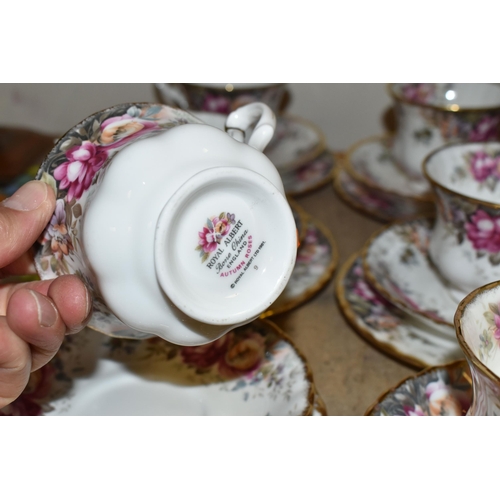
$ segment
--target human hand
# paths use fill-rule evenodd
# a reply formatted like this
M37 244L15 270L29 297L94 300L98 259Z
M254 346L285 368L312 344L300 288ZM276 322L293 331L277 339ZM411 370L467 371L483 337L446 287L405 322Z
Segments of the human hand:
M59 348L66 334L75 333L83 328L90 317L92 304L89 292L80 279L73 275L69 275L50 280L16 284L0 284L0 409L16 399L26 387L31 372L38 369L50 361ZM55 196L53 191L45 182L33 181L24 185L9 198L0 203L0 279L10 275L33 273L34 268L28 252L48 223L55 208Z

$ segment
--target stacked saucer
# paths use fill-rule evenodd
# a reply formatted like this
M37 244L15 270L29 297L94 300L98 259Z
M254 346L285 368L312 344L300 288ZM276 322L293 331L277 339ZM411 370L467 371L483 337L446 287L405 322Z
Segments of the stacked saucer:
M378 231L368 240L363 249L344 265L337 280L337 295L341 309L352 326L369 341L390 355L415 367L434 367L430 370L402 383L382 396L371 410L369 414L434 414L436 408L429 399L438 385L440 397L447 395L441 406L442 414L462 414L467 405L462 404L470 389L470 377L462 365L446 365L451 362L463 358L464 354L457 341L455 316L460 303L466 295L494 280L500 280L500 142L475 143L469 142L448 145L436 150L425 158L423 171L435 194L437 218L419 218L395 222ZM457 371L465 372L462 377L451 375ZM453 395L458 392L462 394L458 400Z
M498 139L500 120L500 86L493 84L470 84L403 83L389 85L388 90L393 101L397 124L391 136L369 138L354 144L349 150L334 175L334 187L341 198L352 207L380 220L390 221L432 213L433 201L430 186L422 172L422 163L425 157L438 148L456 141L483 142Z
M286 84L170 84L160 83L155 86L156 92L161 101L167 104L187 109L207 123L224 130L225 116L237 107L249 102L260 101L268 104L277 115L277 127L272 140L264 151L279 171L287 194L292 195L302 195L318 188L329 182L336 160L335 154L327 149L324 134L317 126L306 119L288 114L285 110L290 101L290 92Z

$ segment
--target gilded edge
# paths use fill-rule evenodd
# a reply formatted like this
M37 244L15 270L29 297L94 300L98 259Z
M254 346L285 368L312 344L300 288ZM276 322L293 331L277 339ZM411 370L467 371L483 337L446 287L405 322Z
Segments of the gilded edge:
M400 196L406 199L410 199L422 202L433 202L434 198L431 192L426 193L420 196L418 195L410 195L402 194L395 190L390 190L383 187L360 174L353 168L351 158L355 151L363 145L371 142L387 140L392 136L389 134L379 136L372 136L358 141L349 147L345 154L345 159L344 166L345 170L353 179L369 188L376 189L393 195ZM395 161L395 163L400 171L407 175L403 169Z
M410 375L399 382L396 385L382 393L372 405L368 408L364 414L364 416L377 416L372 414L377 406L390 394L395 391L401 386L407 382L411 380L416 379L430 372L443 369L449 371L454 369L461 368L465 373L469 372L467 361L465 359L461 359L442 365L438 365L429 367L421 371L414 375ZM472 382L470 378L466 377L470 381L472 386Z
M409 309L408 305L393 295L381 285L377 281L371 270L367 260L368 254L373 243L378 238L385 232L390 230L394 227L405 222L409 222L421 220L433 220L430 218L417 217L406 221L393 222L395 223L387 225L373 233L362 247L361 254L363 270L366 278L370 285L381 295L387 300L398 306L402 309L406 311ZM453 328L453 324L444 320L439 320L423 311L412 310L413 313L422 316L436 324L449 326Z
M310 222L326 237L331 249L331 256L330 263L324 273L318 280L316 284L305 291L298 297L289 301L281 306L274 309L272 305L269 309L263 312L260 317L261 319L273 316L287 312L303 304L311 299L328 284L336 269L339 261L339 254L336 242L331 232L323 223L306 212L307 218L306 225Z
M396 360L413 368L420 369L429 367L429 365L417 358L404 354L389 344L378 341L367 328L358 324L356 317L349 303L346 298L344 283L345 276L356 260L362 255L359 251L349 257L339 270L338 274L335 281L335 294L339 308L349 325L365 340L383 353Z
M492 289L500 286L500 281L495 281L476 289L466 296L459 304L454 317L454 325L458 342L467 359L472 363L477 370L496 384L500 384L500 377L497 375L480 361L473 352L465 340L462 330L461 321L464 312L468 305L485 292Z

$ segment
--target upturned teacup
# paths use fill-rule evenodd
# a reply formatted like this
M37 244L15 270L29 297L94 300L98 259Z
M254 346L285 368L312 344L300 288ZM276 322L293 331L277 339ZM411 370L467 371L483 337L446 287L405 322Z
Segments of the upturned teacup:
M489 416L500 415L500 282L496 281L475 290L465 297L459 305L454 318L456 333L459 344L465 355L471 371L473 390L473 401L466 415L473 416Z
M488 143L460 143L444 146L427 156L423 164L424 174L431 184L436 197L437 209L437 216L430 240L429 250L431 259L441 274L461 296L491 281L500 279L500 142Z
M280 113L289 105L290 95L286 84L282 83L156 83L156 89L164 104L194 111L202 111L228 114L241 106L254 102L261 102L267 105L276 113Z
M389 92L395 103L397 127L392 148L393 157L400 167L411 177L417 179L422 179L421 163L425 156L434 150L453 141L481 142L500 139L500 86L495 84L479 83L397 83L388 85Z

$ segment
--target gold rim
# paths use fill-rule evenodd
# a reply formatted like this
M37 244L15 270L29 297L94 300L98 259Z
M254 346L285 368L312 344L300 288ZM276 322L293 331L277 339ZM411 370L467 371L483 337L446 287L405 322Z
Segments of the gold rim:
M291 345L301 360L305 368L305 377L309 384L308 394L307 397L308 407L304 409L302 416L312 416L314 405L315 393L316 395L312 371L307 360L302 352L291 338L284 331L271 321L267 319L260 318L254 321L260 321L273 330L281 338Z
M430 218L417 217L406 221L400 221L387 225L380 229L374 232L363 246L361 253L363 270L366 278L370 285L381 295L387 300L392 303L411 314L415 314L426 318L436 324L442 325L446 325L453 328L454 324L443 320L439 320L433 317L424 311L416 311L408 306L405 302L394 296L380 284L378 282L371 270L367 261L368 254L372 244L384 233L390 230L395 226L415 221L424 220L433 220Z
M476 108L468 108L460 107L457 109L451 109L451 107L428 104L415 103L399 95L395 92L393 88L396 83L388 83L386 86L390 97L399 102L409 105L417 107L422 108L432 109L438 111L456 114L465 113L476 113L494 111L500 111L500 105L496 106ZM454 105L458 105L455 102Z
M383 393L377 398L376 402L371 405L365 412L364 416L378 416L376 415L370 415L375 409L387 396L395 391L408 381L416 379L428 373L443 369L449 372L451 370L460 368L465 372L464 377L470 381L470 377L465 376L468 372L468 365L465 359L461 359L442 365L438 365L429 367L421 371L414 375L411 375L403 379L394 386Z
M348 174L358 182L370 188L394 195L396 195L406 199L410 198L411 199L424 202L432 202L434 198L431 192L426 193L422 195L415 195L403 194L395 190L386 189L375 182L366 178L355 170L352 163L352 155L362 146L368 143L381 142L390 138L390 135L386 135L369 137L356 142L347 151L345 157L345 162L344 167ZM407 175L405 171L394 161L400 171Z
M500 142L496 141L492 141L487 143L481 142L468 142L460 141L447 144L436 149L427 155L422 162L423 173L425 177L431 184L434 188L438 188L450 194L466 200L471 203L482 205L493 209L500 210L500 204L481 200L469 196L453 190L445 186L438 181L431 177L431 175L428 170L430 160L436 155L447 149L467 145L482 145L482 146L495 144L500 147Z
M497 375L479 360L473 352L465 340L462 330L461 321L462 317L467 306L477 297L487 291L500 286L500 281L496 281L476 289L466 296L460 303L456 311L454 318L454 323L457 339L460 346L469 361L484 375L496 383L500 383L500 376Z
M339 254L336 242L330 230L320 221L309 214L307 214L307 223L310 223L318 229L327 240L331 248L331 258L330 263L323 274L318 280L315 285L307 289L300 295L296 298L292 299L280 306L275 308L271 304L271 307L260 315L261 319L284 313L292 310L302 305L313 298L318 293L329 283L337 267L339 259Z
M327 409L325 404L324 401L320 395L317 390L317 388L315 388L315 397L313 406L313 410L316 410L322 416L328 416Z
M293 212L297 213L300 223L301 227L298 235L299 237L299 242L302 243L305 237L307 229L307 222L308 216L307 212L303 208L303 207L299 205L297 201L292 198L291 196L287 196L287 200Z
M340 269L336 278L335 287L335 294L339 308L344 317L354 331L370 344L386 355L413 368L420 369L431 366L417 358L401 352L390 344L381 342L375 338L369 329L358 324L356 316L347 300L344 282L345 277L347 273L351 268L356 260L361 257L361 252L358 251L350 256Z
M317 158L324 153L326 153L330 155L332 159L332 166L329 173L325 177L314 184L310 186L305 189L299 190L286 190L286 193L291 196L302 196L310 193L319 189L327 184L331 181L333 173L336 167L335 166L338 162L338 154L340 153L335 153L329 150L325 150L324 152L319 154ZM283 175L293 174L292 172L283 173Z
M352 208L364 215L383 223L410 220L416 217L434 217L434 209L429 208L428 210L423 207L422 210L414 214L400 217L393 217L387 214L382 213L379 211L370 210L360 203L352 198L350 196L344 189L340 178L341 172L349 176L351 175L339 164L334 170L332 174L333 178L333 186L335 191L342 201L343 201ZM353 182L357 182L357 180L352 178Z
M284 113L280 117L303 125L308 128L313 130L318 137L319 141L315 148L293 161L282 165L277 166L275 167L285 175L288 171L299 167L315 159L326 150L326 138L322 130L312 122L304 118Z

